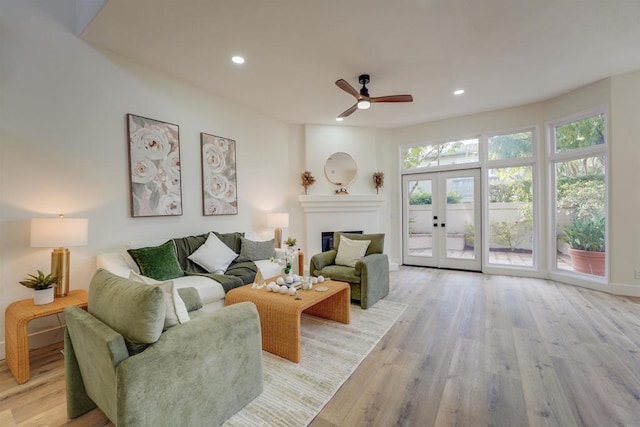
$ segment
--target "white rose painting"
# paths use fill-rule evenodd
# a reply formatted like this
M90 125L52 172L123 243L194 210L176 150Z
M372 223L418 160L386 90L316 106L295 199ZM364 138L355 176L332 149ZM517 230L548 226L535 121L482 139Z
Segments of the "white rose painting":
M235 141L233 140L212 135L201 133L202 170L203 190L203 216L237 214L237 189L236 164Z
M179 147L179 126L139 116L128 114L128 121L130 172L131 176L131 211L133 217L165 216L182 215L180 154Z

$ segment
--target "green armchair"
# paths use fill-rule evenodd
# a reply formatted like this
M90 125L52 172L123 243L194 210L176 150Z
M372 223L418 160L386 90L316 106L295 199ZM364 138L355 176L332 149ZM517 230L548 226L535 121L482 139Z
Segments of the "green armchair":
M211 312L198 311L190 313L192 320L164 330L165 297L159 287L139 284L99 269L92 280L89 291L89 313L74 306L65 310L65 371L67 386L67 411L69 418L74 418L98 406L117 427L171 425L216 426L221 424L262 392L262 358L260 325L256 307L250 303L242 303Z
M351 296L352 300L358 301L363 309L367 309L375 304L379 300L388 295L389 289L389 263L387 255L383 253L384 247L384 234L352 234L337 232L334 235L334 249L314 255L310 261L310 273L315 276L325 276L335 280L347 282L351 285ZM352 240L367 240L371 241L366 251L365 256L352 267L334 264L340 243L340 234Z

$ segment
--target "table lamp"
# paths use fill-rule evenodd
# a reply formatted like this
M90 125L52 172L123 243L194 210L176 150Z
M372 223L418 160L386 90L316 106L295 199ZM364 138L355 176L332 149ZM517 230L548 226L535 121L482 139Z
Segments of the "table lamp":
M57 284L55 290L55 297L61 297L66 296L69 291L69 281L70 251L65 247L74 246L83 246L88 244L88 219L82 218L65 218L62 214L57 218L31 218L31 234L30 247L53 247L51 258L51 273L57 275Z
M267 217L267 226L275 228L274 234L275 240L275 247L281 248L282 238L282 228L287 228L289 225L289 213L270 213Z

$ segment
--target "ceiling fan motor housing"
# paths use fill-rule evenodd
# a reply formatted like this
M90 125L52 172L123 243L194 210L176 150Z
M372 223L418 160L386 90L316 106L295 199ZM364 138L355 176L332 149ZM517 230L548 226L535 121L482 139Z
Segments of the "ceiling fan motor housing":
M362 84L362 88L360 90L360 95L364 97L369 97L369 93L368 90L365 85L369 83L370 81L370 76L367 74L363 74L359 76L359 83Z

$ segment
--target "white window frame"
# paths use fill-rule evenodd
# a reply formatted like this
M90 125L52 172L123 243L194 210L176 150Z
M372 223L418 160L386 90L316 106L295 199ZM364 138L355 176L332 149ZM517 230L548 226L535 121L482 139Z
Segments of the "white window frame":
M603 285L608 284L609 272L609 257L610 253L609 234L610 229L609 212L609 197L610 189L609 185L610 165L609 120L608 105L603 105L546 123L547 141L547 151L548 155L546 159L549 202L547 208L547 212L549 220L547 234L549 251L547 259L550 278L567 283L601 290ZM605 190L605 273L603 277L579 273L567 270L557 269L557 253L558 249L556 227L557 229L557 198L556 167L558 163L601 155L605 155L605 174L604 178ZM601 114L604 116L604 131L605 139L604 144L560 152L555 151L555 127Z

